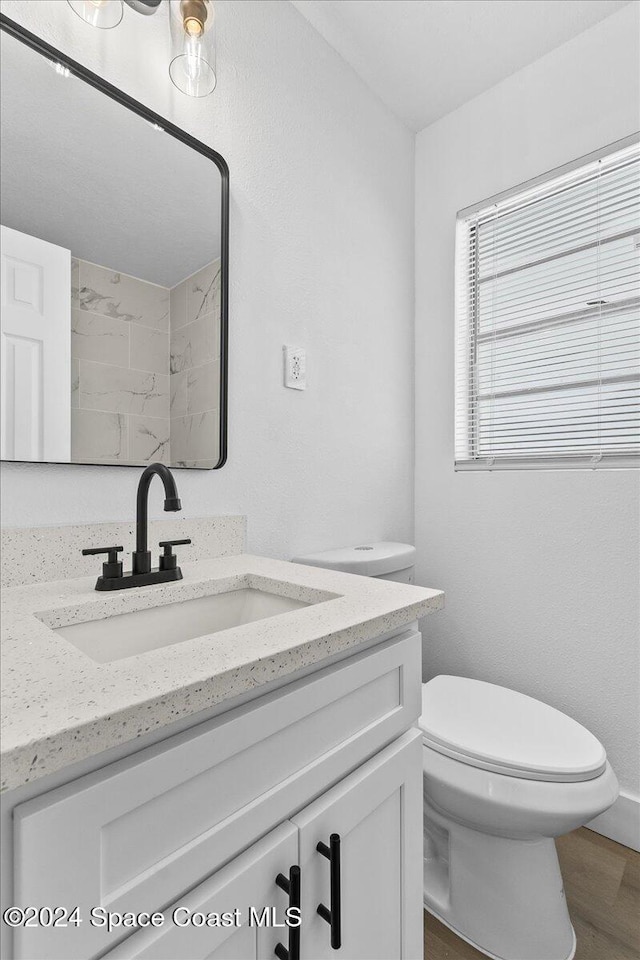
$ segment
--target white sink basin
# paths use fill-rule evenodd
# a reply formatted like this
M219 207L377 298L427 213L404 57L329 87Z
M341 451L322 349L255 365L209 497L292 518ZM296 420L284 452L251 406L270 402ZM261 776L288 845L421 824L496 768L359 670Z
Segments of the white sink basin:
M271 593L250 586L224 593L216 594L122 614L98 620L93 620L55 628L55 632L62 636L95 661L105 663L139 654L309 606L310 603Z

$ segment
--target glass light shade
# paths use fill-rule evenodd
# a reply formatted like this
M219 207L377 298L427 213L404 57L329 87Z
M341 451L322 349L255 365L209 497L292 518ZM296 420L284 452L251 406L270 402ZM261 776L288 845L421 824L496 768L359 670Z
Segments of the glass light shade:
M121 22L123 15L123 0L67 0L71 9L87 23L92 26L102 29L111 29L115 27Z
M170 16L172 47L172 57L169 68L170 77L175 86L184 93L193 97L204 97L211 93L216 86L215 53L214 9L212 0L170 0Z

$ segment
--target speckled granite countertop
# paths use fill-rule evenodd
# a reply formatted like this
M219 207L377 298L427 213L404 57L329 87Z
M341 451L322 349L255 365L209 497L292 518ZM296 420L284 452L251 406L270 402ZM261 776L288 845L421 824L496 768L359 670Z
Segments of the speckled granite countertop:
M407 624L443 607L444 596L438 591L243 554L182 564L183 581L112 593L94 592L95 576L5 589L2 598L2 791L16 787L200 711ZM308 607L108 663L96 663L51 628L199 597L250 586L311 603Z

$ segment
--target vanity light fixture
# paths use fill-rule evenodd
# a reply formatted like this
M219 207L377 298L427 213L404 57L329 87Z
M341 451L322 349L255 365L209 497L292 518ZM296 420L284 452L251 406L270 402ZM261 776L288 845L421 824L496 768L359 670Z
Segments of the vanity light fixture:
M170 79L181 92L194 97L203 97L213 92L216 85L215 60L214 11L213 0L166 0L169 4L169 15L171 34L171 58L169 66ZM89 25L103 29L111 29L121 22L123 15L123 0L67 0L70 7ZM147 16L156 12L163 0L124 0L132 10Z
M115 27L121 22L123 15L123 0L67 0L71 9L89 25L102 29L111 29Z
M172 58L169 68L170 77L175 86L188 96L199 97L207 96L214 90L216 83L214 64L214 10L212 0L169 0L172 44Z
M137 12L147 16L155 13L161 2L161 0L125 0L128 6Z

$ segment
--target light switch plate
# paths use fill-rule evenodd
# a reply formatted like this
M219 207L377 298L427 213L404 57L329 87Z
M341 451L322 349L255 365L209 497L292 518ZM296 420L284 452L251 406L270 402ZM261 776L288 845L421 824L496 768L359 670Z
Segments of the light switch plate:
M299 390L306 390L306 351L302 348L285 345L283 348L284 364L284 385L289 388Z

